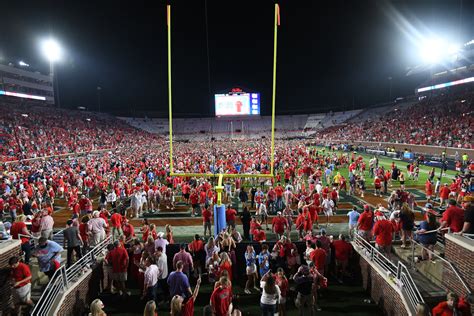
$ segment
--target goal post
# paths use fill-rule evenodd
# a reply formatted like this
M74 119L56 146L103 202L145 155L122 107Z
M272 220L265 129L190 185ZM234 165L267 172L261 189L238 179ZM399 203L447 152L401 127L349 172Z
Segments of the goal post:
M275 177L274 163L275 159L275 113L276 91L276 77L277 55L277 47L278 27L280 24L280 12L279 5L275 2L274 23L274 34L273 57L273 69L272 92L272 106L271 129L271 143L270 166L270 174L264 174L260 173L256 174L247 173L239 174L215 173L174 173L173 154L173 135L172 96L172 82L171 59L171 5L167 5L167 36L168 68L168 90L169 124L169 158L170 176L185 177L195 177L218 178L218 184L215 188L218 196L218 205L221 205L221 199L223 188L222 184L224 178L271 178Z

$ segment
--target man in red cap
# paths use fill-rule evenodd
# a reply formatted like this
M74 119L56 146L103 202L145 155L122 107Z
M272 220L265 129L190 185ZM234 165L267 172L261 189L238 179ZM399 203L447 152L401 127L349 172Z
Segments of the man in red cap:
M389 256L391 252L392 241L392 237L394 232L394 229L392 223L384 217L383 213L378 210L375 213L376 221L373 229L373 233L376 237L376 247L382 252Z
M372 238L372 232L373 220L374 216L371 210L370 211L370 206L366 204L365 206L364 204L364 210L360 216L358 220L357 228L360 236L369 242Z

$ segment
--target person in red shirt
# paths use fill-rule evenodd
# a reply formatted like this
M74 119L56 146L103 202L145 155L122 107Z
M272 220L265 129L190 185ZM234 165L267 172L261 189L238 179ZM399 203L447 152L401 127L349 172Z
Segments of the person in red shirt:
M266 241L266 234L264 230L260 227L257 227L253 235L253 238L255 242L257 242L261 243Z
M198 295L201 282L201 276L197 280L196 286L193 292L192 296L186 299L180 295L175 295L171 300L171 316L194 316L194 304L196 299Z
M373 214L370 209L369 205L364 205L364 211L360 216L358 220L357 228L361 237L368 241L370 241L372 238L373 215Z
M127 241L131 240L134 236L135 238L134 228L129 222L128 218L124 217L123 219L123 223L122 230L125 237Z
M277 212L277 216L273 218L272 223L272 230L276 235L277 233L277 237L279 240L283 234L284 236L285 229L289 228L288 227L288 223L286 219L286 218L283 217L281 212Z
M441 228L449 227L451 231L455 233L461 231L463 227L464 221L464 210L458 207L455 200L451 199L449 202L449 206L443 214L441 221Z
M339 239L332 242L335 251L336 267L336 276L339 283L343 284L343 278L346 272L348 265L349 259L352 254L352 245L346 241L346 237L343 234L339 235Z
M228 316L233 309L232 302L232 295L233 297L232 291L229 280L226 278L222 278L219 280L220 286L216 287L211 295L210 302L211 307L213 316Z
M453 315L460 316L467 316L471 315L469 305L464 298L459 298L456 294L451 292L447 294L447 301L445 301L440 303L432 309L432 315L435 316L455 316Z
M12 293L13 295L15 308L17 315L21 315L21 305L26 304L33 307L33 303L31 299L31 281L32 275L29 266L19 261L19 258L15 256L9 259L9 265L11 269L11 277L13 281L13 289Z
M449 197L450 191L447 183L445 183L440 189L439 195L440 199L440 206L443 206L445 202Z
M282 201L284 189L283 188L280 184L281 183L278 183L274 190L275 191L276 199L277 211L281 211Z
M381 191L381 184L382 184L381 180L377 175L374 180L374 185L375 191L374 196L378 196L378 195L382 196Z
M212 224L211 223L212 214L210 210L208 208L204 208L204 209L202 212L203 223L204 229L204 237L206 237L206 232L209 231L209 236L213 235L212 234L211 229Z
M314 250L310 253L310 257L311 261L315 264L316 269L323 275L324 275L325 271L326 258L327 254L325 250L322 248L322 244L318 239L316 242L316 249Z
M21 248L24 253L25 261L26 264L29 264L31 253L31 246L29 241L30 235L27 228L25 223L26 219L25 215L22 214L17 216L13 224L10 229L10 233L13 239L17 239L21 240ZM18 235L22 235L21 237Z
M231 207L231 204L228 204L226 211L226 218L227 226L229 226L233 228L235 228L235 221L237 213L237 211Z
M128 253L118 240L114 242L114 249L107 254L106 259L107 263L111 264L112 268L112 278L115 285L119 290L120 295L126 293L130 296L130 293L126 291L127 271L129 262L129 258Z
M122 218L121 214L116 211L114 211L114 212L110 218L110 220L112 228L112 240L116 240L119 239L120 236L123 235L122 224Z
M384 217L383 213L378 210L375 214L377 221L376 221L373 229L373 233L376 237L376 247L388 256L390 256L391 251L392 241L394 230L392 223Z
M431 179L427 179L426 183L425 184L425 193L426 195L427 203L430 203L431 198L433 194L433 186L431 181L429 180Z
M305 231L304 227L305 223L305 213L304 215L302 208L301 210L300 208L298 217L297 217L295 225L296 225L296 229L299 233L299 237L301 241L302 240L304 236Z

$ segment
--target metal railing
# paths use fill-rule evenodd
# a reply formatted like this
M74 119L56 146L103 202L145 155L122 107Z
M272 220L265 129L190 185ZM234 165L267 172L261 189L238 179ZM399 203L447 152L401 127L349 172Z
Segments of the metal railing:
M18 239L20 239L23 237L29 238L29 242L31 246L32 249L36 248L37 241L39 240L40 236L26 235L22 234L18 234ZM54 240L62 235L63 235L64 230L61 230L53 234L51 240L55 241Z
M424 304L424 300L417 287L407 267L401 262L395 263L389 259L386 255L383 254L370 243L359 235L355 235L354 242L361 249L361 253L368 259L378 265L386 274L390 278L394 279L399 289L406 298L409 305L411 315L415 313L419 304Z
M104 253L104 251L111 240L111 236L109 236L98 244L67 269L64 265L57 270L56 270L35 306L32 312L32 315L39 316L44 316L51 315L55 303L62 294L69 288L70 284L74 282L89 268L95 263L98 256Z
M460 234L460 235L469 239L473 239L474 241L474 234L470 234L462 233L464 234Z
M466 289L467 294L471 296L472 292L468 285L465 282L451 262L448 261L444 258L433 251L425 247L418 242L414 240L411 240L412 253L410 262L411 268L416 269L415 252L415 248L419 247L422 251L424 250L428 253L440 260L444 263L444 268L449 267L460 282L462 286Z

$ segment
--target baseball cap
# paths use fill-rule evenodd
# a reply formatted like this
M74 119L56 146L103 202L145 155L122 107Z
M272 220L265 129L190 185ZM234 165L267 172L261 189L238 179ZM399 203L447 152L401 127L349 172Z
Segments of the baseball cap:
M370 206L367 204L365 204L364 207L364 212L366 210L370 210Z
M433 207L434 206L430 203L426 203L425 206L425 208L432 209Z
M375 212L375 216L378 216L376 217L381 216L383 217L384 216L382 212L378 210Z

